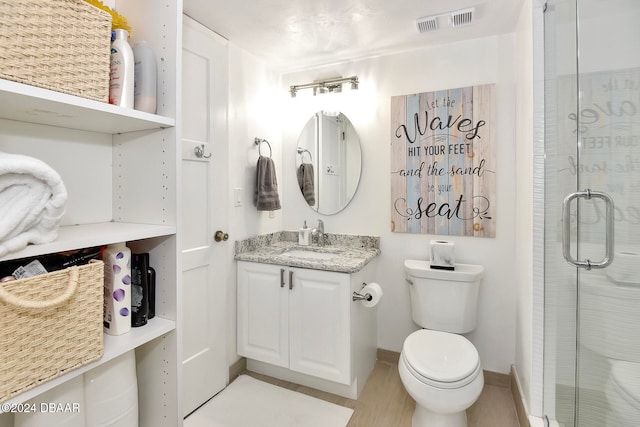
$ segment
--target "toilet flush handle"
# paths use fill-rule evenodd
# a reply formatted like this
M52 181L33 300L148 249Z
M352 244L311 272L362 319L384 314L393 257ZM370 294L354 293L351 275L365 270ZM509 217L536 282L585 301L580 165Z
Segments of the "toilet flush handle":
M408 277L405 278L407 282L411 285L415 284L414 283L412 279Z

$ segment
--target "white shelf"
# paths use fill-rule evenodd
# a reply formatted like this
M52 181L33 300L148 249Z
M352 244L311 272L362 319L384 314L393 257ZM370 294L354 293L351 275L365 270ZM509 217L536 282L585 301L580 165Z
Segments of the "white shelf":
M68 222L80 224L60 227L58 237L54 242L29 246L0 258L0 262L120 242L133 242L132 246L153 254L154 259L161 260L157 285L159 314L165 318L154 318L145 326L118 337L105 336L105 353L102 358L14 397L9 403L20 403L35 398L61 384L73 379L134 348L144 358L137 363L137 373L144 381L139 381L139 417L141 426L182 426L180 385L182 381L181 330L177 323L181 296L179 233L180 146L181 70L182 1L165 0L159 8L155 0L116 0L111 2L135 29L136 37L146 40L153 49L158 60L157 72L158 114L152 114L32 86L0 78L0 140L7 141L6 151L34 156L52 162L69 184L76 205L69 205ZM80 168L94 168L97 175L107 180L100 188L108 196L95 206L82 206L82 202L89 204L95 200L93 181L85 178L76 161L81 161ZM149 19L149 10L154 10L153 19ZM103 216L103 212L111 212L112 216ZM91 223L103 219L109 222Z
M16 259L70 250L104 245L112 243L123 242L171 235L176 233L176 225L160 225L131 223L107 222L60 227L58 239L50 243L37 245L30 245L21 250L6 255L0 258L0 262Z
M104 333L104 355L98 360L83 366L64 375L51 380L39 386L24 392L14 398L7 401L10 404L19 404L38 396L38 395L68 381L123 354L170 332L174 330L176 325L174 321L156 317L148 321L147 325L136 328L132 328L130 332L119 336L111 336Z
M114 134L171 127L175 126L174 119L79 97L23 84L6 80L0 79L0 118L60 127Z

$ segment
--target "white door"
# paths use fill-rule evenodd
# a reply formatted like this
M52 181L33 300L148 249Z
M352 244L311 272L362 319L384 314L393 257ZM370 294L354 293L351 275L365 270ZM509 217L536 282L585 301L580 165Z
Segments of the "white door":
M186 416L225 387L228 382L228 366L226 360L226 317L225 302L231 263L228 255L230 242L222 239L218 242L214 237L217 231L220 237L224 237L228 223L227 206L227 146L228 54L226 41L188 17L184 17L183 37L182 124L182 239L183 293L182 310L184 415Z

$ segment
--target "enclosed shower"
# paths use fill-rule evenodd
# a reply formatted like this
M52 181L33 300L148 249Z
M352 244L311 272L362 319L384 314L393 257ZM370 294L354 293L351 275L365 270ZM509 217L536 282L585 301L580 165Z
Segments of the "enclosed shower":
M544 201L544 371L543 410L551 425L586 427L628 427L640 425L640 24L640 0L549 0L544 15L545 86Z

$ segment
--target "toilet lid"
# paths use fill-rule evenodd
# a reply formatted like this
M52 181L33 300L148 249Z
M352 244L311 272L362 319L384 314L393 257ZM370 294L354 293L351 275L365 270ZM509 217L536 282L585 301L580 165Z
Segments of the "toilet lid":
M612 361L611 378L617 384L619 388L624 394L622 397L635 408L640 409L640 379L638 375L640 368L639 364L637 363L621 361Z
M413 333L404 341L403 352L405 359L411 370L424 378L443 383L453 383L464 379L479 371L480 362L478 352L471 342L461 335L424 329Z

